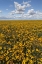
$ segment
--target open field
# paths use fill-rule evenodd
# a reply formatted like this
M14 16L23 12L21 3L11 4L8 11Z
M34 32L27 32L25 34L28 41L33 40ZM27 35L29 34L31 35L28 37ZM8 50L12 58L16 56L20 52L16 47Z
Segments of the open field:
M16 20L18 21L14 20L0 20L0 64L42 64L42 20Z

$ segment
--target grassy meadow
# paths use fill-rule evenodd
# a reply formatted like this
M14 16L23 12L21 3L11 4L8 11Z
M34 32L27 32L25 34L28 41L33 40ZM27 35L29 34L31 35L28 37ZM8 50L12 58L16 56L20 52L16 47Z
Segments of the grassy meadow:
M42 20L0 20L0 64L42 64Z

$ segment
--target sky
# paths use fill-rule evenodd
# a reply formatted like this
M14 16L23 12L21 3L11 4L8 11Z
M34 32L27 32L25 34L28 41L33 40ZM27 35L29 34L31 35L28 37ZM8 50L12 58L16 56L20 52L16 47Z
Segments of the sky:
M29 20L33 19L34 21L34 19L38 20L36 19L41 20L42 18L42 0L0 0L0 21L2 19L3 21L3 19L7 20L7 19L20 20L28 20L31 19Z

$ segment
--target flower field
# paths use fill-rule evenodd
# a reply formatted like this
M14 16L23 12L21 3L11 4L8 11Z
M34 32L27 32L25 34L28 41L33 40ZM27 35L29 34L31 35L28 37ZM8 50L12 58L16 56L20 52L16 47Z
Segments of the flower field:
M40 20L31 20L25 21L27 20L23 20L17 21L19 20L15 21L17 20L11 21L13 20L9 21L10 20L4 21L0 20L0 64L42 64L42 21Z

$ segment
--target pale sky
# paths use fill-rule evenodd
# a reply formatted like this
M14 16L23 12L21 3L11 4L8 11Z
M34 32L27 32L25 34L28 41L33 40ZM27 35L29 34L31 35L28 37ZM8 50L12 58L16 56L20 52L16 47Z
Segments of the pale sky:
M15 20L19 19L18 20L24 19L22 20L26 19L25 20L31 19L29 20L34 19L39 19L37 20L42 19L42 0L0 0L0 20L3 19L17 19Z

